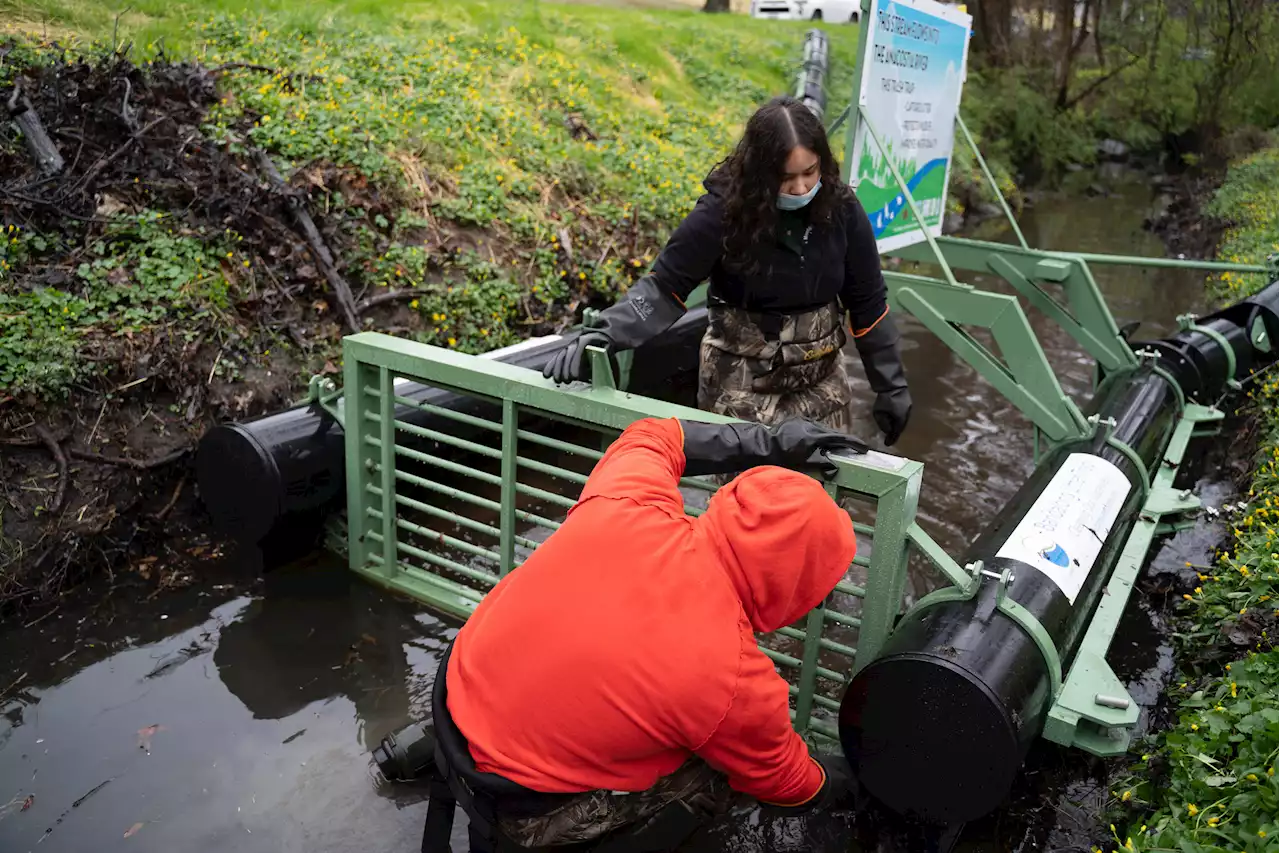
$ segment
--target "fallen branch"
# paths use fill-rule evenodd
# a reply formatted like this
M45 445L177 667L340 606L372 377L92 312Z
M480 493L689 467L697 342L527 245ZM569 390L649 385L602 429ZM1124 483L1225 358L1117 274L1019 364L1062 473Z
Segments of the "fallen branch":
M357 311L362 313L375 306L404 299L411 299L426 294L427 290L419 288L412 288L396 291L392 291L365 299L358 303L356 307Z
M24 681L28 677L29 673L28 672L24 672L2 690L0 690L0 698L4 698L8 693Z
M68 464L66 456L54 436L44 427L36 426L34 429L37 436L53 457L58 469L58 482L53 503L49 511L56 515L61 512L66 499L68 475Z
M56 145L49 136L31 103L25 96L22 90L20 77L14 84L13 92L7 105L10 118L20 130L31 156L45 176L52 176L60 173L66 164Z
M164 456L149 460L137 460L120 457L113 457L73 448L69 452L71 457L83 461L124 467L139 471L152 469L175 462L188 454L192 448L186 447L172 452Z
M171 117L164 115L153 120L144 126L116 149L111 154L95 163L76 184L74 189L65 195L69 195L89 186L102 170L126 151L129 147L137 142L151 129Z
M299 195L286 184L268 155L260 149L253 149L253 158L275 188L284 195L289 210L297 226L301 229L316 262L334 292L340 311L351 333L360 332L357 307L349 285L337 271L333 258Z
M172 510L177 502L187 481L187 474L184 472L177 484L170 499L160 511L151 515L151 520L158 522L162 522Z

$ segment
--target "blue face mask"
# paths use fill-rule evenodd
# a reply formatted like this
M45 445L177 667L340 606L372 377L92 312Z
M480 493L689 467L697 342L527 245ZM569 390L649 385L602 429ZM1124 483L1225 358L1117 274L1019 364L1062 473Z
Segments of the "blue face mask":
M792 195L780 192L777 198L776 205L778 209L786 211L793 211L801 209L811 202L816 196L822 186L820 178L811 189L803 195Z

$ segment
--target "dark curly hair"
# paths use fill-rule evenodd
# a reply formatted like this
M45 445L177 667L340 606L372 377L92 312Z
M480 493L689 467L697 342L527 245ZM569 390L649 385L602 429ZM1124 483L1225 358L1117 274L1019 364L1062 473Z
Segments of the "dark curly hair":
M819 118L798 100L789 96L779 96L760 107L748 121L743 135L733 153L714 168L710 180L725 199L725 257L739 263L753 256L752 246L773 241L778 219L776 203L786 162L794 147L804 146L819 157L822 186L809 206L810 222L827 222L851 190L841 181L838 164L831 151L825 130Z

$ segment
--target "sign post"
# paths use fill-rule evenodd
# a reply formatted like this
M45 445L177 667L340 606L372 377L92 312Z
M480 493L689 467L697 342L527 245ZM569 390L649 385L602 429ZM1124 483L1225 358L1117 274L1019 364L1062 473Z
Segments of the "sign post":
M956 124L966 67L972 17L958 9L928 0L865 0L856 89L846 145L845 179L853 186L872 223L879 250L883 253L941 236Z

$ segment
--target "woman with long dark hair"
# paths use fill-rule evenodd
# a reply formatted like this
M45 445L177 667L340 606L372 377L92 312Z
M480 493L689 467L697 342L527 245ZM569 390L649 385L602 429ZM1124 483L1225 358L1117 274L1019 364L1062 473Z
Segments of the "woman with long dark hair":
M875 239L866 213L841 176L820 120L798 100L779 96L758 110L750 119L734 153L717 165L704 183L706 192L671 236L650 273L635 283L622 301L601 313L599 326L586 330L543 370L545 375L563 383L587 377L586 348L595 344L613 352L635 348L670 327L685 312L684 302L695 287L709 279L709 325L700 350L698 407L737 418L771 424L799 416L847 432L852 428L852 394L841 350L846 341L845 319L876 397L872 413L887 446L893 444L906 426L912 406L898 347L899 336L888 309Z

